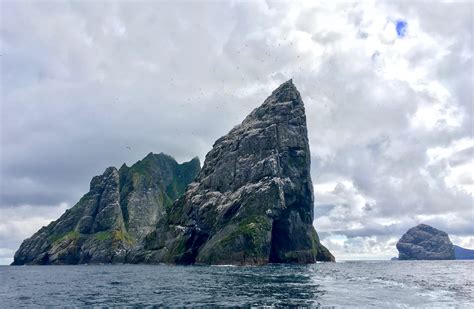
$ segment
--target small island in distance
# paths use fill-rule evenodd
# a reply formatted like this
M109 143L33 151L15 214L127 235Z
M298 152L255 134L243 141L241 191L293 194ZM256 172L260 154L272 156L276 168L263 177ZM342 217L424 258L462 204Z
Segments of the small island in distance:
M426 224L421 224L409 229L398 242L396 246L399 252L398 258L392 258L392 260L453 260L474 259L474 250L467 249L454 245L449 238L447 233Z

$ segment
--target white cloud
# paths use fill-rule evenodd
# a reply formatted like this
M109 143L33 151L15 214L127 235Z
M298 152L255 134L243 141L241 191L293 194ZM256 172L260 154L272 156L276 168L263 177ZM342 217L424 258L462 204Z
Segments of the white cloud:
M12 207L1 206L0 219L0 245L2 246L0 249L0 265L13 263L13 257L14 253L23 240L30 237L43 226L47 226L51 221L55 220L64 213L66 209L70 207L67 203L62 203L56 206L23 205Z

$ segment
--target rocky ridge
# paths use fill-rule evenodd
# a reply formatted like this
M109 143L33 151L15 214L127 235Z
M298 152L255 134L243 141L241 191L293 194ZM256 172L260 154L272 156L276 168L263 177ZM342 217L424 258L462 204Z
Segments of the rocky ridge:
M71 264L94 263L124 263L127 254L133 247L140 246L145 236L154 230L158 221L166 214L166 208L170 206L174 200L182 194L185 188L195 177L200 169L200 161L196 158L180 165L170 156L163 154L150 154L129 168L125 164L118 170L114 167L107 168L103 174L95 177L91 180L89 192L83 196L77 204L67 211L57 220L42 228L30 238L24 241L15 255L13 265L34 264Z

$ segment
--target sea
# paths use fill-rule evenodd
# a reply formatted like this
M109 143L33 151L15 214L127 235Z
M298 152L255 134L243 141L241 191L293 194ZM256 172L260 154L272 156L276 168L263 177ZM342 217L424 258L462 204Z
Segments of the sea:
M321 263L309 265L272 265L256 267L230 266L181 266L159 265L90 265L68 266L0 266L0 308L29 307L176 307L213 306L232 307L290 307L297 306L323 308L406 308L419 307L428 308L439 307L474 308L474 261L348 261L333 263Z

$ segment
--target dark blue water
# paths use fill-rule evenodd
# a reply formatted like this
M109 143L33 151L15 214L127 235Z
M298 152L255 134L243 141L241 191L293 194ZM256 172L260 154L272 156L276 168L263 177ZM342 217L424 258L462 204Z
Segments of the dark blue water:
M198 305L241 306L304 305L345 307L349 306L378 307L411 307L416 306L441 307L452 306L474 308L474 261L393 261L367 262L328 263L304 266L276 265L261 267L224 267L145 265L51 266L0 266L0 307L69 306L161 306L194 306Z

